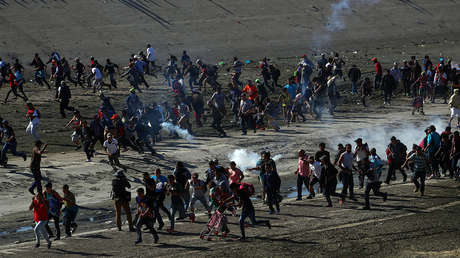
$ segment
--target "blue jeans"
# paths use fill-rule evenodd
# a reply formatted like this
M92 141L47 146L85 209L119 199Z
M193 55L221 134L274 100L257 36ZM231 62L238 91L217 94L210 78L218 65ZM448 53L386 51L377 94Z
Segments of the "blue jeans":
M356 86L357 82L356 81L352 81L351 83L352 87L352 93L357 93L357 84Z
M241 232L243 239L245 236L245 228L244 230L245 219L249 217L250 220L253 225L266 224L270 221L266 220L261 220L257 221L255 217L255 211L253 207L247 208L248 207L243 207L240 217L239 222Z
M170 224L172 229L174 229L175 220L175 216L176 212L179 212L179 217L181 218L185 218L186 216L184 207L184 203L182 202L183 203L178 203L176 204L172 203L171 205L170 212L171 210Z
M16 156L24 157L27 155L23 152L17 152L16 150L17 144L14 140L14 142L8 142L3 145L1 156L1 162L3 162L6 158L7 151L10 150L13 155Z

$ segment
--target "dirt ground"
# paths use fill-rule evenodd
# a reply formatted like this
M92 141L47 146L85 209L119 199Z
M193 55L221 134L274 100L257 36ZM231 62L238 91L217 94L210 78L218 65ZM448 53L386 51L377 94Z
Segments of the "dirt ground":
M146 41L153 44L163 65L168 53L178 53L186 48L192 56L215 62L224 60L228 63L233 55L252 60L267 56L281 68L283 82L293 71L299 56L306 52L313 60L321 49L340 51L346 63L345 71L354 63L363 69L364 75L372 78L370 58L378 55L385 67L414 55L420 57L427 54L433 57L458 55L460 33L456 18L460 8L458 1L381 1L375 5L352 6L352 14L345 17L347 29L316 41L315 35L324 35L322 27L327 19L332 1L287 1L265 0L224 2L215 0L205 1L8 1L0 1L0 23L5 24L0 31L0 57L7 59L18 57L25 63L38 51L43 57L54 49L69 58L79 56L85 59L93 54L102 60L108 57L124 65L129 54L143 48ZM134 234L114 232L112 205L109 197L112 172L103 155L97 155L93 162L86 162L83 151L75 151L70 139L71 130L63 128L68 121L60 118L53 92L27 82L25 92L42 113L40 135L49 145L49 153L43 160L42 173L57 186L67 183L76 194L79 206L79 235L69 240L55 242L52 250L40 249L38 253L31 249L33 236L30 227L33 214L26 211L31 198L26 189L33 181L25 161L9 156L9 168L0 168L0 256L170 256L172 251L177 256L237 256L243 253L248 256L320 256L333 257L456 256L460 255L458 220L451 219L459 215L459 185L449 180L430 181L426 197L421 199L412 193L410 184L396 184L384 188L392 195L386 203L374 199L375 209L369 212L359 211L363 199L330 209L322 208L325 202L322 198L298 202L291 200L284 201L281 215L266 215L267 208L257 201L257 216L271 218L274 226L270 232L264 228L248 228L249 243L237 242L238 230L236 218L230 218L232 234L227 239L208 242L200 241L198 235L205 220L203 216L193 225L179 224L177 237L162 233L160 243L151 247L152 241L146 235L144 245L133 247ZM268 130L242 136L238 130L225 125L229 137L220 139L207 122L192 141L166 138L155 146L156 156L129 151L122 154L121 162L129 166L128 177L135 189L139 187L142 171L152 172L157 166L166 174L171 172L176 161L183 160L193 172L204 173L209 159L217 158L224 164L229 163L228 154L239 148L258 153L264 149L283 156L276 164L283 180L282 193L288 195L295 184L296 150L303 148L312 154L321 140L333 144L335 137L353 135L358 130L392 129L407 124L421 126L414 134L419 134L433 120L447 121L448 107L439 103L425 105L426 116L410 115L410 98L398 97L391 107L383 107L381 95L372 96L369 109L358 105L359 97L348 94L351 88L348 81L338 83L342 97L335 117L327 116L320 122L308 117L307 122L283 127L280 133ZM0 116L9 120L16 132L19 144L17 148L30 154L33 139L26 134L25 105L20 99L0 106ZM98 107L100 101L89 90L72 87L72 103L88 120ZM152 86L140 96L145 103L170 99L170 91L162 79L146 78ZM108 92L117 111L123 107L128 88L126 81L120 80L120 89ZM243 79L257 78L255 66L250 64L243 72ZM223 67L219 80L226 83L230 77ZM257 183L257 175L247 174L248 181ZM55 20L64 20L65 26L54 26ZM4 96L8 90L4 86L0 91L0 96ZM328 149L334 152L335 145L329 144Z

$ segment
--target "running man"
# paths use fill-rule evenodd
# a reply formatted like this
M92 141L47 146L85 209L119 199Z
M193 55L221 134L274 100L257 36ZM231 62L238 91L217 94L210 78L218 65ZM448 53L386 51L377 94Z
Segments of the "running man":
M250 194L246 188L241 186L241 184L233 183L229 186L233 193L234 194L223 202L226 203L230 203L234 201L232 200L238 199L238 203L237 206L242 208L241 214L239 220L239 224L241 232L241 236L240 241L246 241L245 226L245 220L248 216L253 225L266 225L271 230L271 225L269 220L256 220L255 215L255 211L254 207L250 198Z

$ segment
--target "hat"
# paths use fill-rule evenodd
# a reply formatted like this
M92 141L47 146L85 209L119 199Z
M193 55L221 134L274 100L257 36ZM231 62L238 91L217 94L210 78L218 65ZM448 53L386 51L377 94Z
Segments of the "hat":
M8 123L8 122L6 119L2 121L3 125L4 123Z
M306 56L308 55L304 54L300 57L303 58L308 57Z
M260 79L255 79L255 83L260 83Z
M392 135L391 140L397 140L397 139L394 135L393 137Z
M358 138L354 141L357 142L362 142L362 138Z
M441 57L440 60L441 62L444 61L444 58Z
M122 171L118 171L112 175L115 175L113 176L120 178L125 177L124 173Z
M131 93L135 93L135 88L130 88L129 91Z
M371 59L371 61L376 62L377 60L377 58L375 57Z
M113 135L111 133L106 133L108 134L105 136L110 137Z

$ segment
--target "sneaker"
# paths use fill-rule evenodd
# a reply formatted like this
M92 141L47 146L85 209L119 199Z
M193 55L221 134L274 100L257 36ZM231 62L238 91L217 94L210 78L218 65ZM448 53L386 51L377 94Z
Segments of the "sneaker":
M60 237L58 236L54 238L54 241L60 240Z
M370 206L365 206L361 209L364 210L370 210Z
M40 246L41 245L37 243L35 246L35 248L39 248Z
M47 248L50 249L51 247L51 243L52 245L51 240L49 243L48 241Z
M383 202L387 202L386 201L388 197L388 195L386 192L385 195L383 197Z
M158 230L162 230L165 224L163 223L158 226Z
M136 245L142 242L143 241L139 239L135 241L135 245Z
M270 229L271 229L271 225L269 221L267 221L266 226Z
M76 226L72 227L72 229L71 233L74 234L76 232L78 225L74 225Z
M309 199L313 199L313 197L314 196L310 195L306 198Z
M155 244L158 243L159 239L159 237L156 233L154 236L154 242Z
M172 233L176 231L172 228L168 228L167 231L168 233Z
M129 230L129 232L136 232L135 228L131 227Z
M29 188L28 191L33 195L35 195L34 190L33 192L32 188Z
M414 193L417 192L418 192L419 188L417 187L415 187L413 191Z
M241 237L237 240L242 241L246 241L246 238L245 237Z
M271 214L274 214L274 210L271 210L267 213Z
M25 161L27 160L27 156L25 154L23 157L24 162Z
M299 201L303 199L301 197L297 197L296 200Z
M333 207L332 204L328 204L324 207Z

